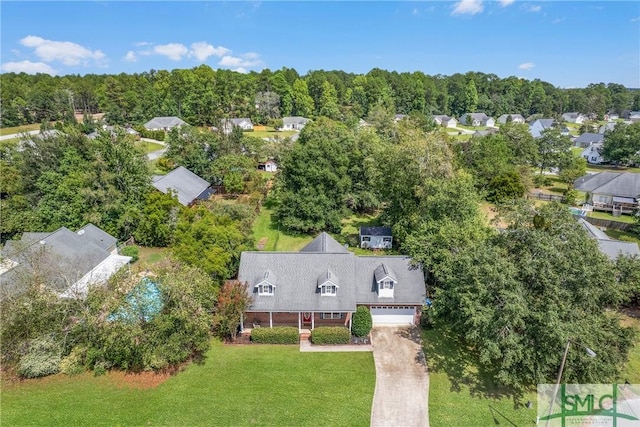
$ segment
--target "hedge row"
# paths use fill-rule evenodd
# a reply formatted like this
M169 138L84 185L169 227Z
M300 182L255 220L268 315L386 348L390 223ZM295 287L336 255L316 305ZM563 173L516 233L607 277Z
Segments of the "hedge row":
M311 343L321 345L334 344L350 344L351 336L349 329L345 327L317 327L311 331Z
M297 327L280 326L282 327L264 328L253 328L251 334L251 341L260 344L298 344L299 340L299 332Z

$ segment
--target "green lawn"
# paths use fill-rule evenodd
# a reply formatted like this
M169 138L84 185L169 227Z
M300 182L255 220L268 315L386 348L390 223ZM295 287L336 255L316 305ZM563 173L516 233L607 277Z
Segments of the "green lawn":
M497 387L488 376L478 372L473 353L459 344L444 326L423 331L424 348L430 375L429 406L430 425L434 427L511 425L522 426L535 424L537 413L537 404L536 391L532 389L519 397L509 390ZM534 404L530 409L524 406L528 400Z
M640 245L640 235L635 233L618 230L612 229L606 229L604 232L610 237L614 239L623 241L634 242Z
M143 150L145 154L162 149L165 146L154 142L144 141L142 141L142 140L137 142L137 146Z
M263 208L253 224L253 236L257 245L262 246L259 250L270 251L298 251L311 241L313 237L305 235L291 235L279 230L277 226L273 223L271 218L273 211L269 209Z
M276 131L270 127L265 127L265 130L255 130L251 132L244 133L244 135L250 136L258 138L273 138L278 137L282 139L289 137L298 132L295 131Z
M39 130L41 125L39 124L31 124L29 125L25 125L14 127L6 127L0 128L0 136L14 134L35 130Z
M634 218L630 215L622 215L618 217L615 217L609 213L597 211L593 211L588 213L589 218L590 217L625 223L632 224L634 223Z
M632 384L640 384L640 340L637 340L635 345L630 352L629 356L629 360L621 373L617 383L623 383L628 380ZM625 326L634 326L640 332L640 319L636 317L632 317L627 315L623 315L622 324Z
M328 425L335 426L369 425L371 405L375 383L375 371L372 353L300 353L298 346L241 345L231 346L214 343L203 364L191 364L186 370L153 389L136 389L117 383L111 375L97 377L87 374L71 377L60 375L42 380L29 380L18 386L2 386L2 425L93 426L103 425L232 426L248 425L281 426L287 425L306 426Z

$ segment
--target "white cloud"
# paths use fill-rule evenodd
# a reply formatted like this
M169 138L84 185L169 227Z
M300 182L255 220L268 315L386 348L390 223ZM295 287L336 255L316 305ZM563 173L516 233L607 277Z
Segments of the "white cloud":
M506 7L512 4L516 0L499 0L500 3L502 7Z
M27 60L19 62L9 62L2 64L1 68L3 72L12 72L19 73L23 72L29 74L33 74L42 73L52 75L56 75L58 71L54 69L49 65L43 62L39 62L35 63Z
M483 11L484 7L481 0L461 0L455 4L455 7L451 14L454 15L469 14L474 15Z
M640 17L637 17L630 19L630 22L636 22L640 21Z
M221 57L230 54L232 51L222 46L216 47L203 41L204 42L196 42L191 44L191 51L189 52L189 56L195 56L199 61L204 62L210 56L214 56Z
M128 51L123 60L129 62L135 62L137 61L137 57L135 52L133 51Z
M561 18L557 18L552 21L552 24L558 24L566 20L565 19L564 17Z
M140 41L142 42L138 42L134 43L134 46L139 47L147 46L151 44L151 43L144 41Z
M229 68L235 71L246 73L249 68L258 67L263 65L263 62L258 54L253 52L247 53L239 56L235 56L227 55L223 56L219 62L218 65Z
M420 14L419 10L416 8L415 7L412 11L412 15L415 16L419 16Z
M92 51L83 46L72 42L64 41L54 41L41 38L41 37L30 35L20 40L22 45L33 49L37 57L46 62L58 61L63 63L64 65L73 66L82 64L87 66L90 60L99 62L105 59L104 53L99 50Z
M532 5L528 7L528 11L531 12L539 12L541 10L541 6L539 5Z
M164 45L158 45L153 48L153 51L158 54L165 56L172 60L177 61L181 60L183 56L188 54L189 50L183 44L177 43L171 43Z
M522 70L529 70L535 67L535 64L532 62L526 62L519 65L518 68Z

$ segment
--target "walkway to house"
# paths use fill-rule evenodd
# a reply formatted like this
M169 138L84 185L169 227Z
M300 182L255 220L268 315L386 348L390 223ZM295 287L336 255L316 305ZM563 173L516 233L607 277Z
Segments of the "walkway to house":
M425 357L422 349L420 335L418 329L414 327L377 327L372 330L373 353L376 371L376 382L371 414L371 426L404 426L429 427L428 411L428 397L429 381Z

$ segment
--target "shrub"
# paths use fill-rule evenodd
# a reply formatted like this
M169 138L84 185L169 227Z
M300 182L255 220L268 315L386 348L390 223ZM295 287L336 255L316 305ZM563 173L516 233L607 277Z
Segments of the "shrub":
M311 343L321 345L342 344L349 344L351 339L351 335L348 328L339 326L337 327L319 327L312 330L311 337Z
M33 340L29 343L29 347L26 354L20 360L18 368L18 372L21 377L32 378L44 376L57 373L59 370L61 360L60 351L60 346L50 337L42 337Z
M281 326L282 327L266 328L253 328L251 336L251 341L261 344L297 344L299 341L299 332L297 328L293 327Z
M372 328L372 319L371 314L367 306L359 306L353 316L352 323L352 332L354 336L359 337L367 336Z
M74 347L68 356L64 357L60 363L60 372L69 375L76 375L81 373L85 370L84 363L86 349L82 347Z
M579 204L580 194L577 190L572 189L570 190L565 191L564 196L565 194L565 198L562 202L571 206L575 206Z
M551 178L545 175L542 175L538 174L533 177L533 182L536 188L547 186L551 185Z
M124 256L128 256L132 257L131 263L135 263L139 258L139 248L136 246L126 246L126 247L122 249L121 254Z

